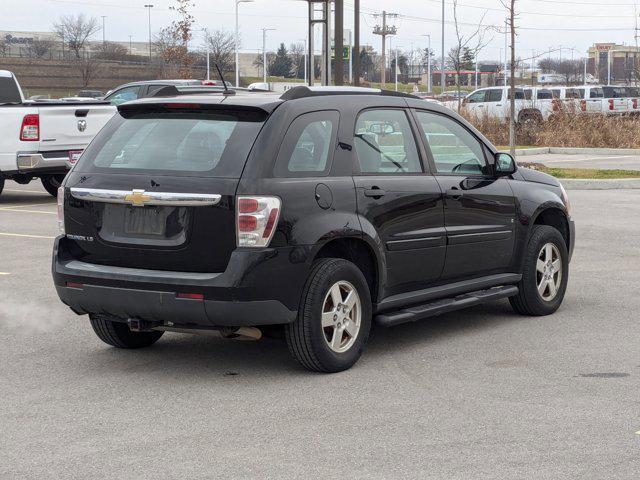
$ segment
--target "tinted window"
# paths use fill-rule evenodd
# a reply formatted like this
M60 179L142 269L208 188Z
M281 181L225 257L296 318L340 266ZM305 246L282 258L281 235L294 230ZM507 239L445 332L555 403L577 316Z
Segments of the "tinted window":
M537 91L537 99L541 100L548 99L552 99L553 95L551 91L546 89L542 89Z
M561 90L557 89L553 89L555 90L551 90L553 98L554 99L560 99L561 95Z
M146 96L152 96L157 92L163 88L164 88L170 85L160 85L154 84L148 86Z
M604 97L604 93L602 89L603 88L594 88L590 89L590 98L602 98Z
M374 173L385 174L422 172L420 161L414 136L406 113L402 110L382 109L364 111L358 118L354 142L361 173Z
M236 178L240 176L249 152L261 128L264 115L257 112L248 112L226 113L197 113L137 114L125 119L119 114L98 134L75 168L80 172L164 174L175 176L199 175Z
M321 112L315 112L303 115L294 120L287 133L276 164L276 174L280 176L289 176L293 173L300 174L309 174L328 173L331 163L332 154L334 150L335 138L339 120L339 114L335 111L325 111Z
M115 92L107 97L106 96L106 100L110 101L112 105L116 106L129 101L135 100L139 98L140 86L132 86L130 87L126 87L122 89Z
M466 98L467 103L480 103L485 101L485 99L486 91L482 90L483 91L477 91L473 93Z
M515 99L518 100L525 100L523 99L529 100L532 98L532 94L530 90L515 89ZM507 98L510 98L511 92L510 88L509 90L509 97Z
M418 111L417 115L419 123L423 131L432 154L437 172L443 174L488 175L488 170L481 143L465 128L457 122L445 116L428 112Z
M5 103L20 103L22 100L16 82L12 76L10 77L0 77L0 104Z
M584 90L582 89L567 89L565 93L565 98L568 99L580 99L584 98Z
M485 99L486 102L498 102L502 100L502 89L491 89L487 91Z

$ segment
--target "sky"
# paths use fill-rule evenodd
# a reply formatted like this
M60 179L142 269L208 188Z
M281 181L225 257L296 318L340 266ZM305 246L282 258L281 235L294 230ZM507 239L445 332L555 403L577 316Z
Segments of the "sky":
M583 58L588 47L597 42L612 42L635 45L635 13L634 0L516 0L518 34L516 42L518 57L525 59L535 54L559 58ZM50 31L53 21L64 14L82 13L99 18L105 15L105 32L107 40L128 41L131 34L133 41L148 41L148 32L146 2L155 4L151 12L152 32L170 24L175 15L168 7L175 2L168 0L0 0L0 30L17 31ZM392 45L405 50L427 46L430 34L432 47L438 57L441 50L441 18L442 0L361 0L362 15L361 20L362 44L371 44L380 50L380 37L372 34L373 27L382 21L377 15L384 10L401 15L389 22L398 27L398 33L392 40ZM268 33L267 48L274 51L281 41L287 44L302 41L306 35L307 2L299 0L256 0L252 3L240 3L240 27L243 51L258 53L262 47L262 28L275 28ZM458 19L463 34L473 33L480 21L485 25L497 28L488 29L486 36L489 43L479 54L479 60L500 60L504 46L504 35L496 29L504 24L506 12L501 0L458 0ZM196 34L191 46L198 47L202 44L201 28L235 30L235 0L194 0L195 6L192 10L196 20ZM445 0L445 52L455 44L455 29L453 23L453 0ZM345 29L353 25L353 0L345 0L346 17Z

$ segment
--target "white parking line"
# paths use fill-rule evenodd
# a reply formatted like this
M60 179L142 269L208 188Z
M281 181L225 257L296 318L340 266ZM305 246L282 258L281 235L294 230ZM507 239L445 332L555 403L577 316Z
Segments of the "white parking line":
M34 235L26 234L20 234L14 233L0 232L0 236L19 237L29 238L48 239L54 239L57 237L49 236Z
M42 211L28 210L13 208L0 207L0 211L18 212L31 213L44 214L55 215L58 213L56 212L48 212Z

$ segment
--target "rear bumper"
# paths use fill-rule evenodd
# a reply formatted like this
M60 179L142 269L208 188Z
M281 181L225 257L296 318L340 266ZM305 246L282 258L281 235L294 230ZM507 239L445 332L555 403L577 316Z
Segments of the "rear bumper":
M233 253L226 271L221 273L205 273L173 272L106 266L86 263L73 259L67 249L69 241L63 236L55 240L52 267L53 278L59 298L77 314L99 313L113 315L122 319L135 318L178 325L188 325L214 327L221 326L253 326L291 323L297 315L297 307L308 269L306 262L291 260L307 256L299 255L290 248L237 251ZM177 293L194 293L203 295L203 300L177 298ZM69 283L82 285L69 287Z
M55 152L55 155L49 155L41 153L21 153L17 154L17 167L19 172L24 173L40 170L58 169L66 171L71 167L68 152L65 156L60 155L60 152Z

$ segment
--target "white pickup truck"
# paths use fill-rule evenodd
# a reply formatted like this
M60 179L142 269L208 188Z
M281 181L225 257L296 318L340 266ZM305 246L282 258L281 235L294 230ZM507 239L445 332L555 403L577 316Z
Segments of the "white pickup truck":
M28 183L35 178L40 178L44 187L50 194L55 196L58 187L69 169L97 133L115 113L115 108L106 102L26 101L17 79L11 72L0 70L0 194L4 186L5 180L12 180L22 184Z

